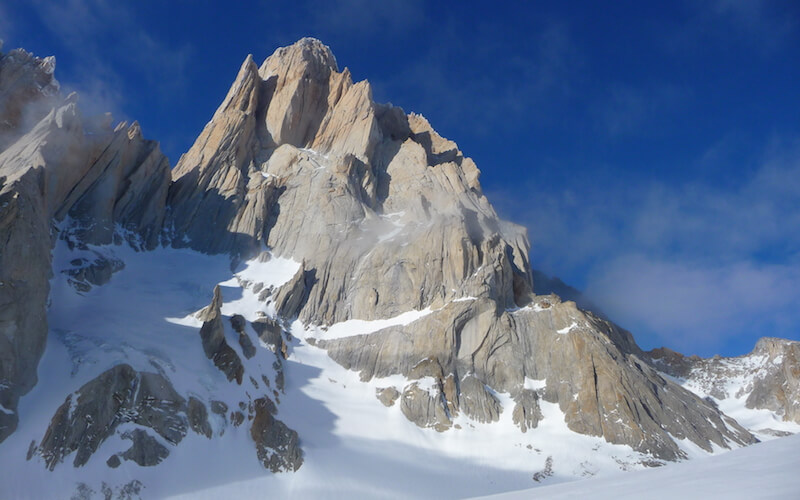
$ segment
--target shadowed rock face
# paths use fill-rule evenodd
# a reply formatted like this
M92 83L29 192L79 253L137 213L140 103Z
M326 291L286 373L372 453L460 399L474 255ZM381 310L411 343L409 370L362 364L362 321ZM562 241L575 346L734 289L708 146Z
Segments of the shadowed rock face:
M386 319L411 310L431 309L429 314L414 322L364 335L316 341L339 364L359 372L363 380L402 373L409 381L402 387L387 387L377 394L386 405L398 403L403 414L418 425L447 433L459 413L479 422L493 423L507 410L523 432L540 424L544 402L558 404L569 428L669 460L683 456L674 439L688 439L704 449L754 442L754 437L708 403L659 375L626 331L555 296L535 296L525 229L500 220L480 188L478 167L454 143L438 135L424 117L373 101L369 82L354 83L347 68L341 71L329 49L317 40L305 39L275 52L260 67L248 56L220 107L172 173L155 143L142 139L138 125L85 124L72 97L46 113L27 131L18 127L0 157L0 241L7 242L0 253L0 403L13 413L0 412L0 441L13 430L18 397L35 384L36 366L44 346L52 224L70 217L74 223L57 236L76 246L111 242L118 225L136 249L152 249L163 236L170 244L243 259L265 248L303 263L285 285L262 293L272 301L278 318L262 318L249 324L275 354L275 386L283 391L283 359L289 352L280 326L294 319L325 326L349 319ZM206 436L213 435L203 402L177 394L165 377L119 364L66 398L37 449L50 469L75 451L74 466L81 466L122 423L132 422L150 429L125 434L132 448L108 458L109 467L129 459L141 465L156 464L191 429ZM276 406L269 397L241 401L237 409L212 400L211 412L238 427L248 421L259 461L270 471L294 471L303 463L299 436L276 417ZM219 286L210 305L199 313L199 340L207 357L232 381L256 380L260 374L243 372L253 352L243 317L222 318ZM114 270L113 263L76 263L71 275L77 286L102 286ZM42 60L7 66L35 72L28 80L9 77L0 58L0 82L40 81L50 64ZM764 387L753 391L753 404L774 405L798 396ZM239 335L245 363L224 338L227 321ZM510 395L514 409L501 405L501 393Z
M299 445L299 440L297 432L289 428L282 422L273 417L277 411L274 404L267 398L261 398L254 401L254 414L250 434L256 446L258 458L266 468L273 472L290 471L297 471L303 462L303 455Z
M244 368L238 355L225 340L223 320L220 310L222 303L222 297L219 285L214 288L214 297L211 304L197 315L204 321L199 333L206 356L213 361L216 367L226 375L228 381L236 380L241 386Z
M39 59L20 49L0 56L0 230L0 362L0 404L10 412L0 412L0 442L15 429L17 420L16 408L18 399L36 384L36 366L43 351L47 332L46 307L52 238L56 236L51 225L70 215L80 222L73 227L73 234L80 234L80 243L110 243L115 224L129 231L131 242L142 248L152 248L158 241L162 226L169 179L169 165L156 143L142 138L138 125L121 124L115 129L110 129L110 121L85 123L79 112L74 93L64 100L58 95L58 82L53 78L54 62L53 58ZM102 270L87 268L75 283L102 282Z
M118 365L102 374L82 387L74 394L70 395L56 412L38 448L38 452L43 458L47 467L51 470L67 456L76 451L73 466L81 467L106 439L114 434L118 426L128 423L133 423L150 428L165 441L173 445L179 443L185 436L189 427L186 417L186 400L176 393L169 381L158 373L139 373L128 365ZM133 460L140 465L154 465L159 462L168 454L168 450L145 431L137 430L132 434L122 435L133 442L132 448L120 456L127 460Z
M529 429L536 428L538 424L543 418L539 403L539 397L536 391L527 389L523 389L516 399L512 417L515 424L519 426L521 431L525 432Z
M647 353L654 366L668 374L685 380L701 388L704 392L717 399L738 398L746 397L746 407L753 409L766 409L774 412L784 420L800 423L800 342L774 338L762 338L757 343L752 352L743 356L727 358L717 356L710 358L700 358L696 356L686 356L666 348L655 349ZM732 393L729 388L729 381L734 378L740 379L745 382Z
M541 416L538 399L559 403L570 428L667 459L683 456L673 438L687 438L704 448L754 442L750 434L702 400L661 377L642 360L642 354L628 332L554 298L545 300L534 296L525 230L501 221L481 191L477 167L450 141L441 137L421 115L407 115L399 108L374 103L368 82L353 83L348 70L340 71L328 48L316 40L308 39L278 50L259 67L248 56L223 103L173 173L170 224L182 238L173 242L203 251L246 255L266 243L274 252L304 262L294 279L275 292L283 318L326 325L353 318L369 320L390 317L414 309L432 308L437 311L406 327L394 327L373 334L319 342L339 364L361 372L362 379L401 373L410 378L408 386L395 388L403 414L420 426L446 431L459 411L480 422L495 422L503 409L493 392L509 392L517 402L516 421L522 430L536 426ZM524 391L525 377L546 381L546 387L536 392ZM261 336L269 343L269 328L261 328ZM416 381L431 376L434 384ZM385 404L395 400L386 391Z

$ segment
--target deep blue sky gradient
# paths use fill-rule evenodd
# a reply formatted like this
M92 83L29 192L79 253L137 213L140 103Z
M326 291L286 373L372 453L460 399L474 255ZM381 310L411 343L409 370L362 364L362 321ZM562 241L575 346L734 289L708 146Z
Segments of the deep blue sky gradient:
M331 47L341 67L350 67L355 79L370 79L376 99L424 114L441 134L455 141L481 167L483 188L502 216L530 228L533 265L582 289L617 322L630 329L645 349L664 344L687 353L738 355L750 350L758 336L800 337L800 5L789 1L711 0L647 2L569 2L275 1L13 1L0 3L0 36L8 48L21 46L37 54L57 56L57 76L65 89L78 89L84 110L113 112L118 119L138 119L147 137L159 139L172 164L188 148L221 101L248 52L258 61L303 36L316 36Z

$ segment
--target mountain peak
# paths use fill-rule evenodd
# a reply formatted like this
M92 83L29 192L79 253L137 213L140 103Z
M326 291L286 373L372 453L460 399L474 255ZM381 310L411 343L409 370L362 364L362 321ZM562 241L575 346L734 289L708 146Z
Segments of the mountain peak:
M0 361L0 441L14 433L0 455L0 471L27 479L42 469L77 467L68 477L85 480L105 466L144 475L154 497L206 475L219 485L251 473L246 459L270 472L290 472L308 462L306 485L326 484L343 473L346 482L382 481L360 465L371 461L396 472L398 449L425 475L431 455L457 465L460 479L512 465L514 477L528 482L537 461L546 467L538 476L557 475L591 476L597 463L635 467L752 443L756 437L712 403L699 398L656 370L662 366L643 354L627 331L554 295L535 295L526 231L500 219L480 187L478 167L451 141L439 135L425 118L373 100L368 81L354 83L348 71L340 72L329 48L308 37L276 51L258 68L248 55L223 102L173 171L155 143L143 139L137 122L88 134L73 97L39 121L30 133L12 129L11 146L0 152L0 255L0 339L10 339ZM35 81L51 63L21 55L0 57L0 104L25 97L45 99ZM797 385L765 384L752 392L752 404L795 418L785 402L798 400ZM18 418L18 399L36 386L39 373L43 390L31 391L29 407L57 408L52 418ZM769 380L796 380L794 365L781 364L772 356ZM136 467L155 467L179 446L168 467L187 472L152 474ZM195 460L224 448L231 450L218 461ZM460 462L452 450L473 453ZM9 79L20 68L31 77ZM781 360L800 359L795 350Z
M337 62L330 48L319 40L314 38L305 37L291 45L276 49L274 53L264 61L260 69L260 73L263 79L268 79L272 75L278 74L282 70L283 75L295 75L316 80L329 78L330 74L339 72Z

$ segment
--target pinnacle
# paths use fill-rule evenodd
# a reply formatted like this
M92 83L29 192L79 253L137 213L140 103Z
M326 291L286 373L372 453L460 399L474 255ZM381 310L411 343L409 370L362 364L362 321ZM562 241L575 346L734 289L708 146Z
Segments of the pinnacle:
M326 63L334 70L338 71L338 68L335 57L330 48L317 38L309 37L304 37L297 41L292 46L309 53Z
M295 63L300 62L305 65L315 68L319 71L324 68L322 71L326 73L339 71L336 59L329 47L316 38L308 37L304 37L293 44L289 46L279 48L265 61L262 67L267 65L269 61L275 60L277 67L286 67L291 66Z

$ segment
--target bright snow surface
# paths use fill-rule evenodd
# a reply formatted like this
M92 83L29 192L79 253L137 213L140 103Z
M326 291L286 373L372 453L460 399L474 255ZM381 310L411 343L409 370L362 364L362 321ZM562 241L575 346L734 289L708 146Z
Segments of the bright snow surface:
M191 432L176 446L163 442L171 454L157 467L140 467L130 461L113 470L106 465L107 458L131 446L117 435L105 441L85 466L75 469L70 455L50 473L38 457L25 461L31 441L40 442L52 415L70 393L112 366L125 361L138 370L163 372L183 397L192 395L208 403L212 399L222 400L231 408L266 394L274 398L274 354L263 345L253 359L243 357L235 334L226 322L228 342L245 364L244 384L229 383L204 355L198 333L200 324L192 314L210 302L214 285L221 284L224 315L241 314L252 321L260 313L271 315L270 305L259 301L247 282L278 286L291 278L300 265L289 259L274 258L267 262L251 261L232 272L228 258L164 248L151 252L136 252L125 246L93 247L94 251L123 260L126 268L114 274L110 282L80 295L68 284L63 270L77 257L93 258L91 251L70 251L61 240L54 251L54 276L51 282L50 331L46 351L39 365L39 384L19 402L19 429L0 446L0 498L69 498L81 481L99 494L103 482L115 489L135 478L144 484L143 498L390 498L458 498L486 495L642 468L643 456L626 447L569 431L557 405L541 402L544 419L537 428L523 434L512 422L513 403L507 394L495 394L505 407L498 423L480 424L461 415L454 420L457 426L445 432L419 428L402 416L399 402L387 409L376 397L376 389L392 386L401 391L410 381L399 375L363 383L357 374L333 362L323 350L309 344L305 339L364 334L392 325L409 324L434 310L410 311L390 319L371 322L353 320L325 327L293 323L288 359L284 363L286 391L278 396L278 417L299 434L305 462L297 473L270 474L258 461L247 423L237 428L210 414L214 435L211 440ZM554 473L536 484L533 475L544 470L550 456ZM435 392L439 388L421 379L420 386ZM706 455L689 446L685 447L692 457ZM262 381L262 374L273 382L268 389ZM530 380L529 386L539 388L543 382ZM247 334L256 342L255 332L248 326Z
M727 500L746 499L796 499L800 497L800 435L794 435L740 449L717 456L700 458L659 468L612 475L605 477L518 491L481 498L496 500L553 499L645 499L658 500L723 498Z

